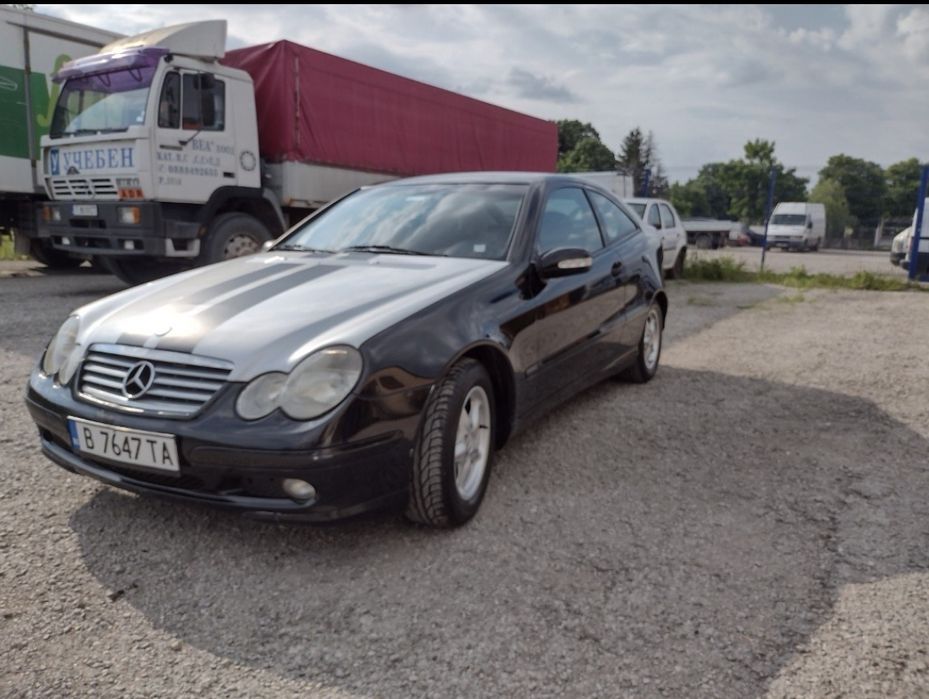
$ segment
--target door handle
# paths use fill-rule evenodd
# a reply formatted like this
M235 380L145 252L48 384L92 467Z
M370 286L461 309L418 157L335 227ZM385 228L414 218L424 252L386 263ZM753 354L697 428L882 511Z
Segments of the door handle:
M619 276L622 270L623 266L622 261L616 261L612 266L611 271L614 276Z

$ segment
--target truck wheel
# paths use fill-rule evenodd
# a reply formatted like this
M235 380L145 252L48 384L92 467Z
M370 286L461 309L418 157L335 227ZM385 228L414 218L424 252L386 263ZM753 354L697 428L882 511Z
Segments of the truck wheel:
M406 517L413 521L435 527L449 527L464 524L477 512L485 492L494 454L494 395L492 383L484 367L474 359L463 359L454 366L433 392L426 406L424 419L415 449Z
M178 261L149 257L114 258L110 257L97 257L96 259L103 268L124 282L130 285L137 285L179 272L189 268L189 264L185 264Z
M197 259L197 265L205 265L259 252L263 243L271 238L270 232L259 220L247 214L233 212L220 215L213 221L202 244L201 252Z
M49 245L39 240L32 240L30 246L30 255L37 261L52 269L64 270L77 268L83 263L83 259L78 257L74 257L64 252L56 250Z
M647 313L642 335L639 343L637 356L634 365L621 374L620 378L636 383L644 383L650 381L657 372L661 352L663 325L663 315L661 309L657 303L652 303Z
M701 234L696 237L696 248L706 250L712 248L712 241L711 237L707 234Z

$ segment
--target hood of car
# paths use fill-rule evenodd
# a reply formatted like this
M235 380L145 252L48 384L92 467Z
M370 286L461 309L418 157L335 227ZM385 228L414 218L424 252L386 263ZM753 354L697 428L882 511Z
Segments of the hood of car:
M229 380L248 380L266 371L288 371L305 356L322 347L337 344L359 345L397 322L490 275L506 266L507 262L472 259L361 253L326 255L272 252L241 258L176 275L105 298L76 312L82 319L79 341L84 348L96 343L113 343L188 353L232 361L235 366Z

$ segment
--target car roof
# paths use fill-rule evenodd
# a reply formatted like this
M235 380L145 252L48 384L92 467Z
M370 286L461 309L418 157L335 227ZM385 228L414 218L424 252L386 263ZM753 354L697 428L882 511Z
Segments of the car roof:
M627 203L648 204L646 203L652 202L669 203L665 199L649 197L624 197L623 201Z
M384 185L433 184L533 184L547 182L561 182L587 185L591 183L581 177L565 174L536 172L487 171L483 172L470 172L448 173L420 176L394 180L384 183Z

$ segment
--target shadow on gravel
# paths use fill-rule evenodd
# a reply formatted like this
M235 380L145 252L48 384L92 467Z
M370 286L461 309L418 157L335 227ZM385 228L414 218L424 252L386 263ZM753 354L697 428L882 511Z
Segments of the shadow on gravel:
M444 695L749 697L758 695L796 649L829 615L837 584L892 575L927 565L928 537L922 523L929 494L925 441L866 401L828 392L719 374L662 368L649 386L604 385L584 394L526 432L502 451L481 515L463 530L435 532L414 527L389 514L323 527L286 527L248 522L227 514L102 491L71 517L89 571L159 628L213 654L292 678L309 678L331 687L377 696Z

